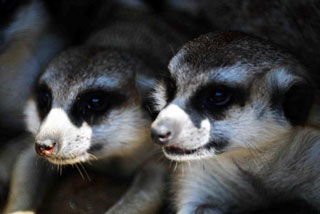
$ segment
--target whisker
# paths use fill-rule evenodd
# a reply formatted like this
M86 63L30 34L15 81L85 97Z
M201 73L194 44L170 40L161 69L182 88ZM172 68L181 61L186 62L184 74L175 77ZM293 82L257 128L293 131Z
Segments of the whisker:
M77 162L75 165L81 176L84 181L85 179L82 172L81 171L81 170L77 164Z
M173 56L176 54L174 49L172 45L170 44L169 46L172 52Z
M174 161L170 160L169 167L171 170L172 162Z
M98 158L94 155L90 154L90 158L95 159L93 160L98 160Z
M259 167L261 165L265 165L266 162L267 164L267 162L262 151L259 150L254 144L248 143L249 149L249 151L253 153L253 155L257 158L259 162L256 161L253 163L260 168L265 169L265 167Z
M178 162L175 162L174 172L175 172L178 166Z
M191 161L189 159L187 162L189 166L190 172L192 170Z
M64 166L60 165L59 166L59 175L62 176L62 167Z
M181 173L183 177L184 175L184 165L182 165L181 170L182 168Z
M203 159L201 159L200 162L202 163L204 171L207 169L205 169L206 161Z
M87 162L91 167L93 165L91 161L92 160L88 160Z
M199 164L202 164L202 170L205 171L205 165L203 161L202 160L202 159L197 160L201 163Z
M160 162L164 157L164 155L161 155L158 159L157 161Z
M89 182L91 182L91 179L84 166L82 163L79 163L79 164L83 170L88 179Z

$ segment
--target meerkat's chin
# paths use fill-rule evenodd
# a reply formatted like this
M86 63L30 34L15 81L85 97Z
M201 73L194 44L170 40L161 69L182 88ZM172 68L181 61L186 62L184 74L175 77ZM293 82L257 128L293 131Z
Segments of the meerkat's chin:
M46 157L46 159L50 162L54 164L61 165L71 165L73 164L86 162L92 160L96 160L96 158L92 155L86 152L84 152L77 155L67 156L62 156L56 157L52 156L50 157Z
M167 158L172 160L179 161L184 161L193 160L211 157L218 154L218 153L214 148L215 142L210 142L202 146L195 149L186 149L181 147L173 146L165 146L162 148L163 152Z

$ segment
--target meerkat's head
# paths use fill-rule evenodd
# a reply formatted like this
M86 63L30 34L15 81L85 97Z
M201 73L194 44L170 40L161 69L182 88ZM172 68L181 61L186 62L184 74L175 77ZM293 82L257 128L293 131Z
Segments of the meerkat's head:
M136 150L149 138L150 120L145 114L141 107L140 97L135 82L135 71L146 68L138 60L127 54L116 50L105 50L101 48L75 48L64 52L54 59L39 78L35 87L34 94L29 101L26 108L27 120L27 126L32 133L34 133L37 152L53 163L60 164L70 164L87 161L92 158L102 158L116 156L122 156Z
M295 126L303 125L307 122L313 101L313 92L311 82L304 68L291 56L268 42L234 32L221 32L204 35L185 45L170 62L169 67L171 75L171 80L157 85L154 93L155 107L160 113L152 125L152 136L156 142L163 145L163 151L169 159L181 161L203 158L240 148L256 148L277 141L293 131Z

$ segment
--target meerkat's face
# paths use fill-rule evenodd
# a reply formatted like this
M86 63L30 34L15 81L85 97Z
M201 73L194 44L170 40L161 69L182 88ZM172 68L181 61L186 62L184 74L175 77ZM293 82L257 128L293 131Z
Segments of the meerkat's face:
M163 145L163 152L170 159L179 161L203 158L240 148L253 149L281 139L293 130L294 126L303 124L307 118L312 99L312 93L302 67L289 55L280 51L270 44L235 33L217 33L204 36L199 38L183 47L168 65L171 75L171 80L157 85L154 93L155 107L160 113L152 125L152 136L156 142Z
M134 69L138 69L139 63L131 58L117 51L90 50L84 49L76 49L64 52L50 63L48 67L40 77L35 88L34 96L29 101L26 109L27 119L27 125L30 131L35 134L37 152L53 163L60 164L70 164L86 161L90 159L124 155L133 151L148 139L148 135L150 123L148 118L143 113L135 83Z

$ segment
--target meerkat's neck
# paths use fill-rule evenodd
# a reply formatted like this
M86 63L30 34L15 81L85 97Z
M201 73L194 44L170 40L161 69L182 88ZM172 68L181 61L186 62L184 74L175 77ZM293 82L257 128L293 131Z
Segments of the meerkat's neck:
M93 162L89 165L92 167L108 174L116 174L125 177L130 176L140 167L149 160L153 159L160 154L162 154L160 149L152 143L150 138L148 138L139 146L134 150L132 152L120 155L121 156L117 155L113 157L103 158Z

